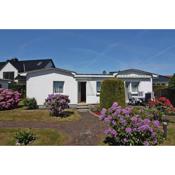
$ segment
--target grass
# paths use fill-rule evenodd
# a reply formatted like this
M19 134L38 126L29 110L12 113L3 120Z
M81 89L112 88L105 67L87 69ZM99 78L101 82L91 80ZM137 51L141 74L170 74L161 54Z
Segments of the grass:
M175 116L167 116L166 118L168 121L168 132L167 130L168 134L167 132L167 138L162 145L168 146L172 146L173 145L174 147L175 143Z
M29 145L63 145L65 140L67 139L67 136L65 134L57 132L56 130L52 129L31 129L32 132L36 135L37 139L32 143ZM15 136L16 132L20 130L25 130L25 129L7 128L0 128L0 145L16 145L16 141Z
M79 120L80 118L80 117L79 113L75 110L69 109L65 111L65 115L62 117L53 117L49 115L49 111L46 109L40 109L30 110L26 110L22 108L18 108L18 109L4 111L0 111L0 121L34 121L51 122L55 122L68 121Z

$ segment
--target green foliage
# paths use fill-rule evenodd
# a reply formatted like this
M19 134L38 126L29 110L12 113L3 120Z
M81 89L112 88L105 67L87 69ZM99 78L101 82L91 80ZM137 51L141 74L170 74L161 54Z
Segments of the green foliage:
M175 88L175 74L170 78L168 87L171 88Z
M23 100L23 103L25 107L29 110L34 109L38 109L38 107L37 102L35 98L27 98Z
M100 107L103 108L108 108L114 103L112 102L117 102L119 105L124 106L125 106L125 93L124 82L121 80L114 78L112 79L108 79L103 81L101 86L100 101Z
M9 84L9 89L11 89L15 91L18 91L21 95L22 98L25 98L26 96L26 85L17 84L16 82L13 82Z
M23 130L25 131L18 131L15 136L16 140L17 140L17 144L23 145L27 145L33 141L36 140L36 136L29 130L27 131Z

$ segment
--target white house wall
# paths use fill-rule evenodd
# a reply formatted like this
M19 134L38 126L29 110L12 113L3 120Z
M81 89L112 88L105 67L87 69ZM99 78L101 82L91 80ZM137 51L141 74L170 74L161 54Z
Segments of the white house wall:
M87 81L86 88L86 103L89 104L99 103L99 96L97 96L96 83L96 81Z
M10 63L8 63L1 69L0 74L0 78L3 79L3 72L14 72L14 76L15 78L18 74L18 70Z
M36 98L38 105L43 105L48 95L53 93L53 81L64 81L64 84L63 93L61 94L68 95L70 99L70 104L77 104L77 98L78 94L77 85L77 81L72 77L73 76L65 75L55 72L48 73L50 72L46 73L42 73L44 74L38 73L33 73L27 76L27 97L32 98Z

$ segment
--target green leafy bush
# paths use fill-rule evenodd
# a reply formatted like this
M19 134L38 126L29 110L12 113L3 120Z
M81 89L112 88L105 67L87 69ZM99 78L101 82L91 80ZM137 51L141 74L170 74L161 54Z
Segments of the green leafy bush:
M36 140L36 136L29 130L25 131L26 130L22 131L18 131L15 136L17 144L23 145L27 145L33 141Z
M100 107L103 108L109 108L113 103L114 102L118 102L119 105L124 106L125 106L125 93L124 82L121 80L115 78L113 79L108 79L103 81L101 86L100 101Z
M168 85L169 88L175 88L175 73L170 79Z
M27 98L23 100L24 105L27 109L31 110L32 109L37 109L38 107L37 102L35 98Z
M26 96L26 85L18 84L15 82L13 82L9 84L9 89L11 89L15 91L18 91L21 95L22 98L25 98Z

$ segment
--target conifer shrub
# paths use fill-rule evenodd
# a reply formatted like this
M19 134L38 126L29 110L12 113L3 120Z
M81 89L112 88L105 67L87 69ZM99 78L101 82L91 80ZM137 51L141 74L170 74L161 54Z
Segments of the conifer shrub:
M108 79L103 81L101 86L100 101L100 107L103 108L110 108L108 107L112 106L113 102L117 101L119 105L124 106L125 106L125 92L124 83L123 81L116 78L112 78L114 79Z

